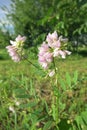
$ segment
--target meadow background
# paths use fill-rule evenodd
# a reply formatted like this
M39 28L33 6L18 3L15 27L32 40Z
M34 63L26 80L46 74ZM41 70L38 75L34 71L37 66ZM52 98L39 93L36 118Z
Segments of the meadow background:
M10 10L6 7L3 6L2 10L7 12L6 17L9 22L8 26L2 23L2 26L0 26L0 130L87 130L87 0L49 0L51 1L43 0L11 0ZM52 113L52 85L55 81L54 77L50 78L46 74L39 64L38 61L38 48L42 43L45 39L47 34L55 31L55 29L58 33L58 35L62 35L68 38L69 40L67 48L69 50L73 53L65 59L58 59L55 64L58 65L60 70L59 79L62 77L62 81L57 85L64 87L65 93L61 94L61 103L59 107L60 111L60 120L58 124L55 123L55 118L56 112ZM28 57L31 62L38 66L38 69L37 69L25 60L18 63L14 63L9 56L5 47L10 44L9 40L14 40L18 34L22 35L27 37L27 41L25 47L26 52ZM58 92L56 88L55 94ZM65 90L67 87L67 91ZM55 107L53 111L55 111Z

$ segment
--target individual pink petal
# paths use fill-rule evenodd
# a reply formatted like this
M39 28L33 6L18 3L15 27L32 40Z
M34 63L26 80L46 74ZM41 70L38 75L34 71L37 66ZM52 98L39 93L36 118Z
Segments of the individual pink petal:
M17 49L13 46L9 45L11 46L7 46L6 48L9 53L12 52L16 52Z
M44 58L45 57L47 62L51 62L53 58L52 57L52 53L48 52L44 54Z
M21 59L21 58L17 52L17 49L13 46L9 45L11 46L7 46L6 49L8 50L9 54L11 57L15 62L19 62Z
M63 36L60 36L59 39L60 41L65 43L69 41L68 40L67 38L63 38Z
M16 46L16 42L11 40L10 39L10 43L14 46Z
M49 72L49 77L50 77L54 76L55 72L54 70L53 70Z
M65 49L65 53L68 55L72 54L71 53L70 51L66 50Z
M5 47L7 48L5 49L10 50L14 48L12 45L11 45Z
M9 52L9 55L13 57L14 56L16 55L16 52Z
M66 53L64 51L60 50L59 51L60 56L64 59L66 58Z
M38 48L40 52L45 52L49 50L48 43L47 45L44 41L42 45L41 46L41 47Z
M53 41L53 40L50 33L47 35L46 41L48 42L48 45L52 43Z
M46 62L46 60L43 56L39 56L39 60L38 58L39 62Z
M15 61L13 62L19 62L21 59L19 55L16 55L11 58Z
M48 68L48 64L47 63L43 63L42 66L45 70L46 69Z
M18 35L15 40L17 41L15 42L25 42L26 38L24 35L23 37L20 35Z
M46 62L40 62L41 66L45 69L49 68L48 67L48 63Z
M52 32L52 38L55 40L59 39L58 38L57 32L55 30L53 34Z
M58 39L56 42L56 46L54 47L60 48L61 47L61 43Z

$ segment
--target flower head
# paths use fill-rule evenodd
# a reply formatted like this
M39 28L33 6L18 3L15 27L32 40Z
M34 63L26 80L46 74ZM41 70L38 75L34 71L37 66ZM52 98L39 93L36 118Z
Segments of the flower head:
M9 45L11 46L8 46L6 47L8 52L9 52L9 54L12 58L12 60L16 61L14 62L19 62L21 59L20 55L17 53L17 49L13 46Z
M15 41L10 40L11 45L7 46L6 48L9 53L10 57L11 55L12 60L16 61L14 62L19 62L22 58L22 53L23 55L22 51L23 53L23 46L26 39L26 38L24 35L23 37L19 35L18 35L16 39L15 40Z
M15 101L15 105L18 106L20 105L20 102L19 101Z
M9 110L13 113L15 113L15 111L13 107L11 106L9 106Z
M53 70L49 72L49 77L50 77L54 76L55 72L55 70Z
M55 57L60 57L64 59L66 58L66 55L70 55L71 53L71 52L66 50L65 47L65 43L69 40L65 38L64 40L62 36L57 37L59 36L58 35L56 31L55 30L52 34L50 33L47 35L46 40L47 41L44 41L42 45L40 45L42 46L38 48L39 50L38 58L39 62L44 69L45 69L49 68L49 64L52 62ZM52 74L51 72L50 75Z
M24 43L26 41L26 37L24 35L23 37L20 35L18 35L15 40L17 41L15 42L20 42Z

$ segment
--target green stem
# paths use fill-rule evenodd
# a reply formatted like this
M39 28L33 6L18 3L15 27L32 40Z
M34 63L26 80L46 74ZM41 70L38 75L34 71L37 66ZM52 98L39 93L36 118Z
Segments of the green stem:
M15 130L17 130L17 116L16 112L14 113L15 119Z
M54 57L53 59L53 62L55 73L57 73L55 61Z
M29 60L27 59L28 58L24 56L24 57L29 63L35 67L35 68L39 69L41 69L37 67L39 66L37 66Z
M58 91L57 91L58 94L56 95L56 98L54 94L55 103L54 104L55 104L55 110L56 110L56 113L57 115L56 115L56 126L58 130L58 122L59 122L59 87L58 87L58 72L57 72L57 68L56 68L55 59L53 59L54 69L55 69L55 74L56 74L56 82L55 85L56 85L56 88L58 88L58 89L57 89ZM55 89L55 88L54 89ZM55 90L54 90L55 91Z

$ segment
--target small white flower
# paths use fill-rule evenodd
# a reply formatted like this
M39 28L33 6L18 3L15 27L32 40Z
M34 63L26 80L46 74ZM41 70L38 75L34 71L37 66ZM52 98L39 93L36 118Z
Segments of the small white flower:
M11 106L10 105L9 110L14 113L15 113L15 111L13 107Z
M65 49L65 53L68 55L72 54L71 53L70 51L66 50Z
M53 69L51 72L50 70L49 77L50 77L54 76L55 72Z
M20 104L20 102L16 101L15 102L16 106L19 106Z

